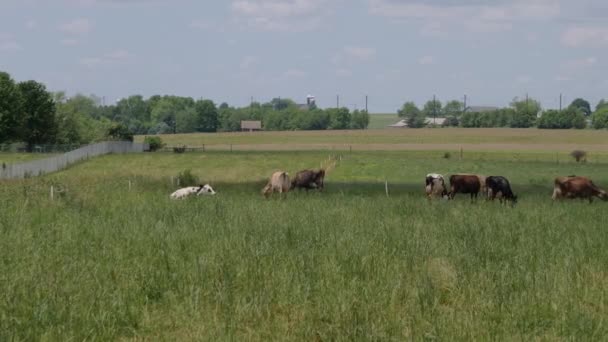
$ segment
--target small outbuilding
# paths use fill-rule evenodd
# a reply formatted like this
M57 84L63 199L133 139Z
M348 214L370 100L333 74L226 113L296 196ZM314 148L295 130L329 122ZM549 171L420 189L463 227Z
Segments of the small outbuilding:
M242 122L241 120L241 130L244 131L250 131L248 132L258 131L262 130L262 125L261 121L247 121L243 120Z

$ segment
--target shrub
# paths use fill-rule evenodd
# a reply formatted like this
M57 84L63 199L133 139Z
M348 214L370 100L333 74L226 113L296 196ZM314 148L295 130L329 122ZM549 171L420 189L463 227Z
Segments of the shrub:
M586 158L587 154L585 151L579 150L575 150L570 153L570 154L576 161L577 162L586 162Z
M449 152L445 152L443 156L444 159L450 159L451 157L451 153Z
M108 129L107 134L108 138L115 140L133 141L133 134L129 129L129 128L124 125L120 124L115 124L117 125L114 125Z
M188 186L193 186L198 185L199 181L198 177L192 174L190 168L179 173L176 180L178 185L183 187Z
M174 153L184 153L186 150L186 145L185 145L181 147L174 147L173 149Z
M156 151L160 149L166 145L162 142L162 139L158 136L146 136L144 139L144 143L150 144L149 145L149 150L152 152Z

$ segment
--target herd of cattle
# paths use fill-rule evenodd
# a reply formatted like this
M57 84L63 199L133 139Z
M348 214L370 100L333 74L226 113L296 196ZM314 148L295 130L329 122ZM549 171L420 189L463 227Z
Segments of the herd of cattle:
M426 175L425 188L427 197L431 199L435 198L454 199L456 193L469 194L472 200L477 198L480 193L491 201L499 198L501 203L509 202L514 205L517 201L517 197L512 190L509 180L502 176L486 176L475 174L454 174L449 177L449 189L442 174L431 173ZM267 184L262 190L262 194L267 198L273 193L285 194L291 190L303 189L307 191L312 189L323 190L326 171L322 169L314 170L309 169L300 171L291 179L286 171L277 171L272 174ZM571 175L564 177L557 177L554 181L553 200L565 198L570 199L578 198L588 199L591 203L596 196L603 200L608 200L608 194L597 186L587 177ZM181 188L171 194L170 199L183 199L191 195L215 195L216 193L209 184L192 187Z
M514 205L517 201L517 197L512 190L509 181L503 176L486 176L474 174L456 174L449 177L450 185L449 192L443 176L436 173L427 174L426 181L426 193L429 199L438 198L453 199L457 193L470 194L472 200L477 198L479 193L485 195L487 199L492 200L499 198L501 203L509 201ZM553 200L561 199L565 198L570 199L578 198L583 199L588 199L591 203L596 196L603 200L608 200L608 194L603 190L596 186L588 177L572 175L571 176L557 177L554 181L554 187L552 196Z

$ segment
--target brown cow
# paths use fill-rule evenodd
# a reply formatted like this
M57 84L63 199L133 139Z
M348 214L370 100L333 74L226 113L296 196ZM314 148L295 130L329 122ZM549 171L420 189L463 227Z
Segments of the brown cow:
M480 180L483 178L485 184L485 177L479 175L469 174L455 174L450 177L450 189L449 198L453 199L456 193L470 194L472 200L477 198L479 193L482 188L482 184Z
M283 171L277 171L272 174L270 179L268 183L262 190L262 194L267 198L274 192L279 192L281 195L288 192L290 188L290 184L289 177L288 173Z
M303 170L298 172L293 179L291 183L291 188L294 189L298 188L299 189L303 188L307 191L310 189L316 189L323 190L324 186L325 169L320 169L318 170Z
M564 198L574 199L575 198L588 199L591 204L595 196L605 201L608 200L608 194L603 190L597 187L589 178L581 176L568 176L566 177L556 177L554 183L553 200Z

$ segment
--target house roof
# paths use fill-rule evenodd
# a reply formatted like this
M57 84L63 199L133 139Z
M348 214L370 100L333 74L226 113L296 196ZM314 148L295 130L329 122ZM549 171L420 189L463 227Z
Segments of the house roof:
M392 127L399 128L408 127L406 120L401 120L396 123L389 125L386 126L388 127Z
M425 124L429 125L430 124L441 125L445 122L446 118L428 118L428 116L425 120Z
M261 129L262 127L261 121L247 121L243 120L242 122L241 120L241 129Z

